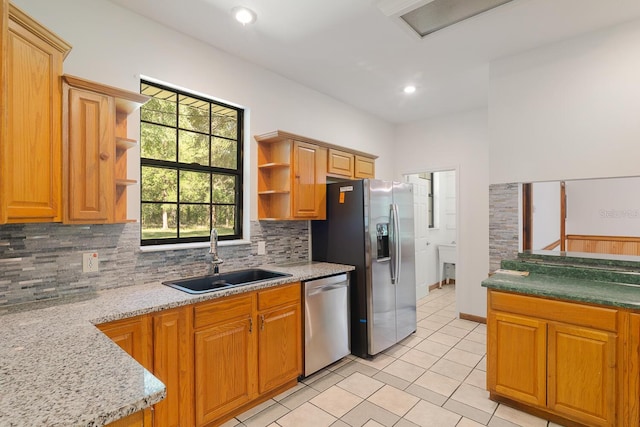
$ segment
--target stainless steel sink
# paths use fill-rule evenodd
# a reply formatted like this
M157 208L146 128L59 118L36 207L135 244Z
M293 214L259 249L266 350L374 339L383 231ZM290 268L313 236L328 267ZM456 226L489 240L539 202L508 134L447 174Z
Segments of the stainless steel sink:
M281 277L286 277L291 276L291 274L272 271L255 268L210 275L194 277L162 282L163 284L191 294L199 294L245 285L252 284Z

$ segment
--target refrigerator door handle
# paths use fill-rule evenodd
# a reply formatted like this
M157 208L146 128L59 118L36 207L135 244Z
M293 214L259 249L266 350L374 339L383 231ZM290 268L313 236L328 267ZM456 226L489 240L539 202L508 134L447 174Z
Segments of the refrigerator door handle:
M398 281L399 275L399 262L400 258L399 249L399 235L398 214L397 205L393 203L390 207L390 221L391 225L390 236L390 256L391 260L390 264L391 276L391 283L395 285Z
M394 203L393 206L394 215L394 219L393 224L395 229L394 232L395 235L394 238L395 249L394 253L395 257L394 261L395 263L395 283L399 283L401 272L401 250L400 227L399 218L400 218L398 205Z

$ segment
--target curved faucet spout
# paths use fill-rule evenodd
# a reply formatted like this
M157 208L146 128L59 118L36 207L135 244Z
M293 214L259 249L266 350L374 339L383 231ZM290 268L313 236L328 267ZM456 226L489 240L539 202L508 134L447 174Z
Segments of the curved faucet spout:
M214 274L218 273L219 269L219 264L223 263L223 260L219 258L218 253L218 232L214 227L211 231L210 240L210 248L209 253L212 257L211 261L214 266Z

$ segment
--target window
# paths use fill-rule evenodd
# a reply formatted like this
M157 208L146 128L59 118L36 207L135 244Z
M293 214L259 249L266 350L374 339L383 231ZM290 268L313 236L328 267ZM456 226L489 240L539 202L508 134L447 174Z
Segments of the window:
M243 113L242 109L154 83L141 81L141 93L152 97L141 109L141 245L180 243L208 241L211 228L217 228L221 240L240 239L242 235L242 180L243 160L242 145Z
M428 192L428 228L435 228L434 215L434 173L423 173L419 174L419 178L423 179L427 182Z

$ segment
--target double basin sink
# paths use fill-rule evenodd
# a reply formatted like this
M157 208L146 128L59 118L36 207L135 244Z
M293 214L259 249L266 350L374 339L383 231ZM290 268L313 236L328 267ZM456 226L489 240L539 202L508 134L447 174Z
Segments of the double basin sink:
M239 286L247 285L278 278L291 276L291 274L272 271L256 268L235 271L175 280L162 282L163 284L191 294L199 294L221 290Z

